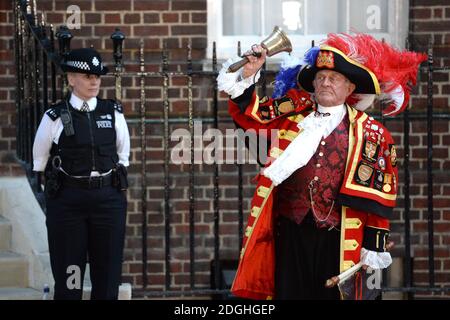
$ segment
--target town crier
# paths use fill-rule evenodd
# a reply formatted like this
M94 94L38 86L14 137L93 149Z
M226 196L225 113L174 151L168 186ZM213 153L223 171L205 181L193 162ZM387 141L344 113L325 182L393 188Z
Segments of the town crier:
M234 73L226 73L227 68L233 61L226 62L218 77L219 88L230 95L229 112L236 124L243 129L277 129L277 139L272 139L266 163L258 177L258 182L252 202L236 276L232 286L232 293L241 297L259 299L339 299L343 297L337 287L325 288L326 280L358 264L375 269L387 268L393 262L386 246L389 233L389 219L395 206L398 187L397 162L394 140L388 130L380 123L363 111L371 105L377 96L387 100L384 115L394 115L403 111L408 102L410 85L415 84L418 65L427 58L424 54L396 50L389 45L364 34L329 34L319 47L314 47L307 52L301 64L295 63L284 67L276 78L274 96L259 98L255 91L255 83L259 78L259 70L266 59L266 50L256 44L246 55L249 61L242 69Z

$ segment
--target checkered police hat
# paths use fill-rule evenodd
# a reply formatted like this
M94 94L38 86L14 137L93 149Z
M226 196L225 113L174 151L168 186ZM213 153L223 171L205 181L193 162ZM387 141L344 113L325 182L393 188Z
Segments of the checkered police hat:
M101 57L99 53L95 49L91 48L81 48L79 49L75 49L70 51L67 56L65 60L61 63L61 67L64 72L71 72L80 73L102 75L104 75L109 72L107 67L103 65Z

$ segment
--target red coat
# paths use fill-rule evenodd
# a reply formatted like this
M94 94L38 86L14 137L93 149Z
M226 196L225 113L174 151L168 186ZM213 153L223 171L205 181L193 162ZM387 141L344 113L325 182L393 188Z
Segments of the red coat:
M347 114L350 122L348 155L344 178L337 201L342 205L341 218L341 240L340 267L341 273L359 262L361 247L378 252L385 251L385 246L389 231L389 218L395 205L398 179L396 164L396 154L393 139L385 127L363 112L347 106ZM237 296L256 299L272 299L274 295L274 281L275 259L273 229L273 224L276 213L272 211L274 195L277 190L270 179L259 174L258 183L251 204L251 210L245 231L238 269L231 290ZM269 156L266 166L279 156L299 133L298 123L313 110L313 103L306 92L290 89L285 97L275 100L264 97L261 101L254 92L249 104L243 113L235 102L229 100L229 113L237 124L245 129L279 129L277 146L269 148Z

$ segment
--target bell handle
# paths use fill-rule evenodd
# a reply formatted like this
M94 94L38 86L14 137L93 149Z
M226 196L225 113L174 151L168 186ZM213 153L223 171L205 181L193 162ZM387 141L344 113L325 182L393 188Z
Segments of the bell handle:
M227 73L233 72L231 73L233 73L237 71L244 66L244 65L248 63L249 61L247 57L244 57L244 58L232 64L228 67Z

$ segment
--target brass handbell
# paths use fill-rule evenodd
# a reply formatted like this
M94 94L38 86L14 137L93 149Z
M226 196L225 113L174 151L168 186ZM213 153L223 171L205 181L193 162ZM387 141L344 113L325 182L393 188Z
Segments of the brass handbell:
M286 34L277 26L275 26L273 31L266 39L261 42L262 47L267 50L267 56L272 56L280 52L292 52L292 46L290 41ZM245 64L249 62L248 58L244 56L244 58L237 62L229 66L227 72L235 72L245 65Z

